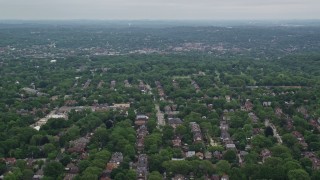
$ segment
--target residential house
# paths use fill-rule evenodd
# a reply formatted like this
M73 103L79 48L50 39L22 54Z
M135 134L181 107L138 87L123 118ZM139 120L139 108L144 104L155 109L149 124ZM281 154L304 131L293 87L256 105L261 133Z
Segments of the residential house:
M176 138L172 140L173 147L181 147L181 138L177 136Z
M275 114L277 117L281 117L281 116L283 113L282 109L278 107L276 108L275 109Z
M270 102L263 102L263 106L266 107L270 107L272 103Z
M211 174L210 180L220 180L220 179L219 175L215 174L213 174L212 176Z
M35 180L39 180L43 178L44 176L44 174L43 169L39 169L34 175L32 179Z
M140 152L144 150L144 137L142 138L137 139L136 143L136 147L139 152Z
M191 157L195 156L196 152L195 154L195 151L189 151L186 153L186 157Z
M117 152L113 153L111 158L109 162L107 163L106 167L106 171L107 173L111 173L113 169L115 169L119 167L119 166L123 161L123 154L120 152Z
M137 173L137 179L140 180L147 180L148 172L148 162L147 155L145 154L140 154L138 158L136 173Z
M248 113L249 118L251 119L253 123L258 123L259 118L252 112Z
M110 89L113 89L111 90L115 89L116 83L115 79L114 81L113 79L110 84Z
M68 173L73 174L78 174L79 173L79 169L75 164L71 163L69 163L66 167L65 169Z
M113 106L112 107L116 109L125 110L129 109L130 107L130 103L122 103L120 104L113 104Z
M212 153L208 151L206 151L204 155L205 159L211 159L212 157Z
M230 102L231 101L231 97L228 95L226 95L225 98L227 102Z
M310 159L312 163L312 168L315 170L320 170L320 158L318 158L318 156L313 152L304 152L303 155L304 157Z
M201 132L200 126L195 122L190 122L191 130L193 133L197 132Z
M229 180L229 176L227 175L223 175L221 178L221 180Z
M202 142L203 138L202 140L202 136L201 132L195 132L193 136L193 140L195 143L199 143Z
M301 133L297 131L293 131L292 134L292 135L296 137L299 143L302 147L302 148L306 150L308 147L308 145L305 141L304 137Z
M198 152L195 154L199 159L203 160L204 158L204 154L200 152Z
M69 163L65 169L66 173L65 178L64 176L64 180L73 180L75 176L79 173L79 168L75 165L73 163Z
M266 149L263 149L260 154L261 158L262 156L262 161L265 162L265 159L269 158L269 156L270 158L272 154L270 150Z
M16 158L4 158L0 159L1 160L5 162L7 166L14 166L16 163Z
M183 121L179 118L168 118L168 124L175 129L177 127L183 124Z
M222 159L223 156L221 152L217 151L214 151L213 153L213 157L217 159L218 160Z
M84 153L86 151L86 147L87 145L90 141L90 137L87 135L86 137L82 137L76 140L72 141L70 141L70 146L71 146L67 151L71 153Z
M124 83L125 87L127 88L131 87L131 85L128 80L125 80Z
M229 143L225 145L226 147L226 149L236 150L236 148L235 144L231 143Z
M245 105L245 110L248 111L252 111L253 107L253 105L251 101L250 100L246 100L245 104L244 107Z
M146 125L147 121L148 121L149 117L145 115L137 115L136 118L135 123L137 126Z
M144 125L143 125L139 127L136 132L137 132L137 136L138 140L140 138L144 138L147 134L148 136L148 131L146 126Z
M176 174L173 178L173 180L185 180L185 177L184 176L180 174Z

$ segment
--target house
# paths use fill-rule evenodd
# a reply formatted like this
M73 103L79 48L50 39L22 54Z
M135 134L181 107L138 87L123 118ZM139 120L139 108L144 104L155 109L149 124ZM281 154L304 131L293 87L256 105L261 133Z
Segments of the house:
M306 150L308 147L308 145L305 141L304 137L301 133L297 131L293 131L292 134L292 135L296 137L299 143L302 147L302 148Z
M222 159L222 155L223 156L221 152L217 151L214 151L213 154L214 157L219 160Z
M197 132L201 132L200 126L195 122L190 122L191 130L193 133Z
M164 107L165 114L166 113L168 113L172 111L171 107L168 105Z
M281 117L281 116L283 113L282 109L278 107L276 108L275 109L275 114L277 117Z
M137 115L136 118L135 123L137 126L146 125L147 121L148 121L149 117L145 115Z
M66 166L65 170L70 174L78 174L79 173L79 169L75 164L71 163L70 163Z
M138 140L137 138L136 146L138 151L143 151L144 147L144 138L139 138Z
M113 162L119 164L123 162L123 154L120 152L116 152L114 153L113 153L111 158L109 162Z
M270 105L273 103L270 102L263 102L263 106L266 107L272 106Z
M168 118L168 124L175 129L177 126L178 128L178 126L183 124L183 121L179 118Z
M172 140L173 147L180 147L181 145L181 141L180 137L176 137L176 138Z
M39 169L34 175L32 179L35 180L39 180L43 178L44 177L44 173L42 169Z
M259 118L252 112L248 113L249 118L251 119L253 123L258 123Z
M195 154L199 159L203 160L204 156L204 154L200 152L198 152Z
M124 83L125 87L127 88L131 87L131 85L128 80L125 80Z
M85 136L87 137L82 137L76 140L72 141L70 141L71 148L70 146L70 149L69 147L67 151L71 153L84 153L86 151L86 147L87 145L90 141L90 140L89 136Z
M229 180L229 176L227 175L223 175L221 178L221 180Z
M147 180L148 172L148 162L147 155L145 154L140 154L138 158L136 173L137 173L137 179L140 180Z
M227 131L226 129L221 129L221 137L220 137L223 142L226 142L230 140L230 135Z
M130 103L124 103L120 104L113 104L113 107L117 109L119 109L126 110L130 108Z
M212 153L208 151L206 151L204 155L205 159L211 159L212 157Z
M201 132L195 132L193 136L193 141L196 143L202 142L202 136Z
M192 157L196 155L195 151L189 151L186 153L186 157Z
M171 106L172 110L173 111L177 111L177 107L179 107L175 104L174 104Z
M12 166L16 164L16 158L4 158L0 159L1 160L5 162L7 164L5 165Z
M228 95L226 95L225 98L227 102L230 102L231 101L231 97Z
M292 130L294 126L293 125L293 120L292 119L288 117L287 119L286 117L286 124L287 122L286 127L288 130Z
M213 174L212 176L211 174L210 180L220 180L220 179L219 175L215 174Z
M107 163L106 168L106 172L107 174L112 172L112 170L118 168L121 162L122 164L123 160L123 154L120 152L117 152L113 153L111 158L109 162Z
M253 107L253 105L251 101L247 99L244 106L245 106L245 110L248 111L252 111Z
M76 176L76 174L67 173L64 178L64 180L73 180Z
M233 144L226 144L226 149L230 149L235 150L236 148L235 144L231 143Z
M270 157L271 157L272 153L271 154L270 150L266 149L263 149L260 154L260 155L262 158L263 163L265 160L266 159Z
M313 152L304 152L303 154L305 158L307 158L311 160L312 164L312 168L315 170L320 170L320 160L317 155Z
M116 81L114 80L112 80L110 84L110 89L114 89L116 85Z
M144 138L148 133L147 127L144 125L140 126L137 130L137 138L139 139L140 138Z
M64 103L65 106L73 106L77 104L78 102L75 100L66 100Z
M176 174L173 178L173 180L185 180L185 177L184 176L180 174Z

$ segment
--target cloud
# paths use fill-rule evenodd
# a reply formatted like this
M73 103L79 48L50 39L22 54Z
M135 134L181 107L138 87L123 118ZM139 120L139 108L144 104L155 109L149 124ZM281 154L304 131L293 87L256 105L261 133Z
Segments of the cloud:
M269 19L320 19L320 10L318 13L318 7L320 7L320 0L222 0L134 0L0 0L0 18L3 19Z

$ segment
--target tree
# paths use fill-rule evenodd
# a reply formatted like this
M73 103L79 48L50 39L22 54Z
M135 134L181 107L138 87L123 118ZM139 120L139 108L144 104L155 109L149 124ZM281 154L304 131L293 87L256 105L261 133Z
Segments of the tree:
M230 163L235 163L237 159L237 155L235 151L233 150L227 150L223 155L223 159L228 161Z
M87 167L83 173L82 172L83 176L82 174L82 179L89 178L89 177L91 178L95 177L93 178L96 179L98 178L98 174L99 176L102 172L102 169L97 167L88 167L88 169Z
M0 160L0 174L3 174L6 170L6 163L4 161Z
M167 141L171 141L169 140L173 139L174 134L174 130L173 127L167 125L165 126L164 126L162 131L163 135L162 137L164 142Z
M44 168L44 175L47 176L57 179L56 178L59 176L64 172L64 167L60 162L52 161L48 163Z
M256 135L258 136L254 136L252 139L252 145L257 148L267 148L272 146L272 141L268 138L265 137L261 135Z
M297 140L292 134L288 133L289 134L284 134L282 137L282 139L285 145L287 145L289 147L293 147L294 144L297 143Z
M291 170L288 172L288 176L289 180L310 180L309 174L305 171L302 169L297 169L295 170Z
M273 130L269 125L265 130L265 135L266 137L271 136L275 135L273 134Z
M26 169L22 171L22 179L27 180L31 180L33 176L34 172L33 171L29 169Z
M314 180L319 180L320 178L320 170L317 170L313 172L312 175L311 179Z
M300 164L298 163L300 162L294 161L289 161L285 163L284 166L286 168L286 172L289 172L290 170L301 169L302 168Z
M163 178L161 174L157 171L153 171L148 175L148 179L151 180L162 180Z
M217 172L220 174L218 175L229 174L231 167L231 166L228 161L224 160L220 160L216 165Z
M102 148L107 144L109 138L109 134L107 130L105 128L101 127L99 127L95 132L93 136L92 141L93 142L97 144L98 144L99 147Z
M292 156L289 148L285 146L281 145L277 145L271 148L271 153L272 151L273 156L278 157L287 158L291 158Z

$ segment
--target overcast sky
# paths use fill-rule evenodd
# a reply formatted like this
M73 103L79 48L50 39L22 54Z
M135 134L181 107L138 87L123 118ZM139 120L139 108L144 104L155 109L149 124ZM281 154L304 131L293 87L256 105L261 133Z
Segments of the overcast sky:
M214 20L225 19L320 19L320 0L0 0L0 19L107 19L105 20L114 19L210 19Z

